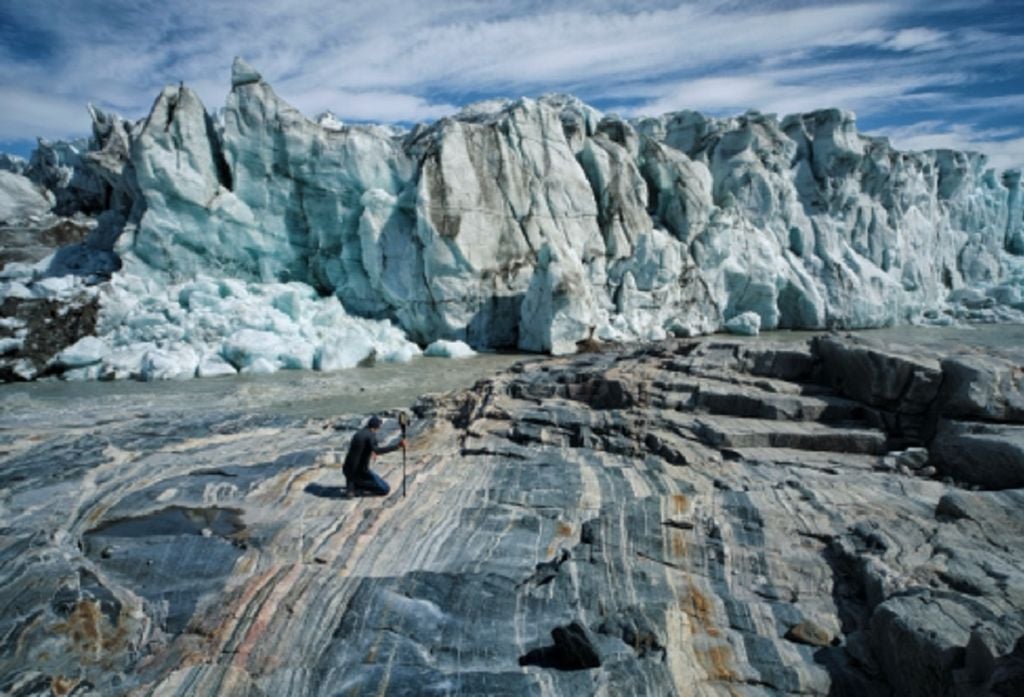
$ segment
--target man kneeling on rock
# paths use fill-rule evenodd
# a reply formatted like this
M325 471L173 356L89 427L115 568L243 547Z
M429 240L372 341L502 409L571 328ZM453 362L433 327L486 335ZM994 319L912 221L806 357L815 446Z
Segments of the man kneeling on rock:
M385 447L377 444L377 434L382 422L377 416L372 416L364 427L353 436L343 467L343 472L346 479L346 488L349 495L360 494L383 496L389 493L390 487L380 476L369 469L370 460L378 455L392 452L405 446L405 439L400 439L395 443Z

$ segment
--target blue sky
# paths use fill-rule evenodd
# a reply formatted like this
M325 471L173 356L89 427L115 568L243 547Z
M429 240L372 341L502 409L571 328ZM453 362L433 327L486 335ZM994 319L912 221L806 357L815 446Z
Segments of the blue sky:
M26 154L37 135L51 138L84 135L89 132L88 101L131 118L144 117L162 85L183 81L197 90L211 111L225 103L232 57L239 54L260 70L280 95L311 116L329 108L343 119L409 122L434 119L470 102L493 97L535 96L552 91L571 92L603 110L633 116L688 108L725 116L753 108L781 115L836 105L856 112L861 130L890 136L897 146L910 149L949 147L985 151L997 169L1024 165L1024 0L954 0L862 2L787 2L727 0L704 2L619 1L460 0L351 2L335 0L267 0L186 2L181 0L0 0L0 149Z

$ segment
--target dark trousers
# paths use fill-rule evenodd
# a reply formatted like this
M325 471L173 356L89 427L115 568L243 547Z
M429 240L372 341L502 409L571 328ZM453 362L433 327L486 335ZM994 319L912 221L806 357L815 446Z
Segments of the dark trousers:
M346 478L346 487L349 493L378 496L386 496L390 491L390 487L381 477L372 471L368 471L365 475L355 478Z

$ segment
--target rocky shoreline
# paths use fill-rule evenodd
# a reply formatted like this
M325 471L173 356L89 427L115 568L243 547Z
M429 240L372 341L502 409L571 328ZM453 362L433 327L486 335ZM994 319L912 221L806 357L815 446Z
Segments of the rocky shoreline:
M345 694L1018 695L1024 688L1024 561L1018 550L1024 527L1024 378L1017 349L983 354L896 346L832 334L801 343L681 339L519 364L464 391L422 397L414 408L407 498L343 499L331 449L342 447L361 418L347 416L341 437L323 429L324 421L238 412L83 414L59 429L28 428L1 414L0 521L0 689L11 695L326 695ZM388 455L379 468L393 486L401 479L401 460Z

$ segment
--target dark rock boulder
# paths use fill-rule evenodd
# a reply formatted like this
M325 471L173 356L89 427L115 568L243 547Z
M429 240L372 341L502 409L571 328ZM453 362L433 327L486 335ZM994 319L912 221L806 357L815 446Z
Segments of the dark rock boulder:
M919 415L929 411L938 395L942 380L941 366L937 360L925 356L889 351L856 339L842 339L835 337L819 337L814 340L812 345L822 364L822 376L825 382L843 394L864 404L904 414Z
M995 424L957 421L944 419L939 422L937 434L930 447L930 461L939 473L959 481L989 489L1005 489L1024 488L1024 425Z
M999 358L974 355L950 357L942 361L943 383L940 399L942 413L949 418L1017 422L1024 421L1024 370L1021 366Z

